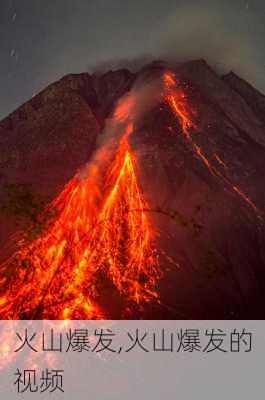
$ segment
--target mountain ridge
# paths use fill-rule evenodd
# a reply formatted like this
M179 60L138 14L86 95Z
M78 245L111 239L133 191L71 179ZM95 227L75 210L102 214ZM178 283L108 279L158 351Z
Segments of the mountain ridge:
M264 186L265 147L264 122L265 109L264 96L251 86L233 73L219 77L203 59L170 66L162 61L157 61L145 66L136 73L123 69L102 74L70 74L49 86L0 122L0 198L3 202L9 199L5 189L9 185L30 185L34 193L47 194L47 203L56 196L81 167L91 158L98 144L98 140L117 102L134 87L161 76L168 69L173 71L184 94L182 112L187 107L194 112L194 123L185 133L179 117L173 114L166 102L162 101L148 112L135 127L135 133L130 141L138 160L140 182L151 209L153 218L162 235L161 244L164 253L175 260L176 268L172 268L167 258L163 259L163 268L169 271L161 284L161 294L167 307L163 312L169 318L181 316L185 318L264 318L265 260L264 240L265 236L264 225L265 199ZM17 230L16 217L1 215L0 243L4 245L8 239ZM160 316L162 311L151 310L145 312L144 317Z

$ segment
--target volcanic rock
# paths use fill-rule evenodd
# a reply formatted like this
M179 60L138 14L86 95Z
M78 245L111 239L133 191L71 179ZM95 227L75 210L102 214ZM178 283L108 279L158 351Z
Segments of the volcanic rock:
M153 223L159 233L158 246L161 251L160 267L164 270L160 285L161 301L159 305L147 305L140 318L177 318L206 319L253 318L263 319L265 315L265 234L264 223L265 201L264 178L265 156L265 97L246 82L232 73L220 78L202 59L190 62L169 66L182 86L191 109L196 109L196 125L192 130L190 142L183 134L183 126L164 101L158 104L138 122L134 135L130 141L137 157L140 186L149 205ZM21 195L27 198L34 204L40 199L43 207L59 193L67 182L93 155L99 138L117 101L132 88L135 82L142 83L163 74L169 67L165 62L149 64L135 74L125 70L111 71L102 75L77 74L67 76L49 86L15 111L0 123L0 199L2 204L0 242L4 248L18 228L17 220L20 209L12 216L13 208L8 206L15 195ZM203 157L210 163L210 167L203 161Z

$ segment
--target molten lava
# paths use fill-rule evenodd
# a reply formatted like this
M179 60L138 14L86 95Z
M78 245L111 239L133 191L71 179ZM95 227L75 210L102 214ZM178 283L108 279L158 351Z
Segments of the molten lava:
M194 140L190 132L192 129L196 130L197 126L195 122L196 116L196 111L192 109L183 90L177 81L176 77L170 70L164 73L163 79L166 90L165 99L168 104L180 123L182 128L182 131L186 140L192 148L194 153L204 164L210 173L220 178L243 200L254 210L259 219L261 218L259 210L251 199L238 187L225 177L223 173L212 164L210 160L200 147ZM217 154L213 154L215 158L221 166L227 168L225 164Z
M23 246L1 266L2 295L0 299L0 319L98 319L107 317L107 312L101 301L102 297L108 298L109 292L105 292L107 287L118 296L121 303L127 308L131 305L138 307L142 304L154 300L159 302L157 284L162 274L158 262L158 254L155 248L156 232L151 223L149 209L138 183L137 161L129 143L129 137L133 131L132 114L137 107L137 99L131 94L119 102L113 116L114 130L117 134L115 145L106 143L98 150L95 158L84 171L77 174L66 186L62 192L48 207L47 213L55 214L38 238ZM162 96L180 122L185 140L195 154L213 175L218 177L258 213L255 204L219 170L228 168L216 153L211 156L218 161L218 169L192 137L196 129L197 112L190 105L184 91L177 81L173 73L167 71L163 76L163 85ZM12 274L12 280L8 279L8 275Z
M100 287L100 277L104 276L126 301L138 304L158 298L156 287L159 276L157 257L153 244L156 235L146 211L148 207L139 187L136 174L137 167L135 157L128 143L128 138L134 128L130 122L120 140L116 154L106 173L105 185L100 189L97 184L98 170L92 167L88 176L81 178L77 175L68 184L60 195L52 203L48 209L57 209L57 217L42 236L23 248L8 260L2 268L13 268L15 276L8 289L0 299L0 319L38 318L53 319L98 319L107 317L97 301L104 287Z

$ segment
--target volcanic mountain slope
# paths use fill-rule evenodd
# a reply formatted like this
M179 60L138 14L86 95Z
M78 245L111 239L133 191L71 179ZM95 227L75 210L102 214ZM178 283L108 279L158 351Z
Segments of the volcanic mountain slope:
M134 74L124 69L102 75L70 75L51 85L0 123L1 244L2 250L0 318L237 318L264 318L265 260L265 232L264 228L265 194L264 188L265 146L265 97L233 73L220 77L202 60L175 65L155 61ZM113 141L105 141L110 131ZM17 306L19 296L24 306Z

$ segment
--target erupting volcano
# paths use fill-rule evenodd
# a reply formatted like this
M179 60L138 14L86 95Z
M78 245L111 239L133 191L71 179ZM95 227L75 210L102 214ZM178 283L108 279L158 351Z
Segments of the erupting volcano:
M253 306L259 303L264 282L263 251L253 249L245 254L242 249L254 236L255 246L262 246L264 229L262 195L257 188L261 178L260 167L264 158L264 145L261 133L263 126L258 114L254 114L247 100L201 63L170 68L162 63L155 63L144 68L135 76L127 71L118 72L112 84L112 72L103 76L67 77L55 85L51 96L45 92L30 101L35 120L43 121L40 103L48 109L51 101L57 107L57 97L72 110L69 118L65 112L62 122L50 136L45 133L46 126L40 128L43 133L40 143L47 141L56 160L53 167L35 157L36 171L43 169L44 183L49 187L46 171L64 184L64 189L56 195L35 219L42 229L29 239L28 231L35 228L33 221L16 242L16 249L4 259L1 266L0 319L105 319L114 317L135 318L138 314L158 319L166 312L168 317L214 317L228 318L248 314ZM19 171L31 171L17 177L38 187L40 179L26 166ZM0 133L13 124L12 115L0 125ZM218 90L230 99L231 110L218 94ZM16 164L12 169L8 165L10 180L15 178ZM48 116L62 113L59 109L46 111ZM52 138L59 129L61 140ZM229 237L233 240L237 237L239 244L231 244ZM90 143L85 156L84 143ZM74 142L69 144L67 140L72 135ZM210 91L204 80L210 80ZM240 262L241 272L235 269ZM10 235L8 241L18 237ZM80 134L83 140L77 145ZM17 131L24 129L23 123ZM11 233L18 231L11 227ZM201 305L197 305L197 295ZM252 118L253 126L248 122Z
M1 319L39 318L52 319L76 319L106 318L106 314L97 304L98 291L97 278L102 277L110 280L118 292L125 298L127 303L133 302L137 304L159 299L156 287L160 272L158 268L157 255L153 246L155 233L147 214L148 206L140 190L136 173L137 167L135 157L127 141L133 130L133 124L129 121L117 145L117 151L107 170L103 189L98 186L99 172L105 173L93 164L88 169L87 176L83 177L81 172L72 179L61 194L52 203L45 212L56 212L57 216L41 237L21 249L6 262L3 268L14 268L16 277L5 294L0 300L1 308L0 313ZM126 118L127 107L121 101L115 115L118 124L120 119ZM98 161L106 162L104 148L99 150ZM101 188L104 194L99 193Z

